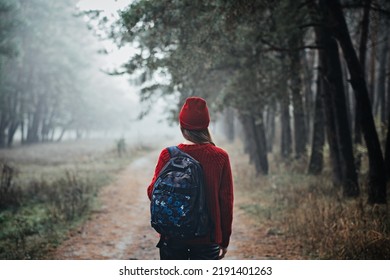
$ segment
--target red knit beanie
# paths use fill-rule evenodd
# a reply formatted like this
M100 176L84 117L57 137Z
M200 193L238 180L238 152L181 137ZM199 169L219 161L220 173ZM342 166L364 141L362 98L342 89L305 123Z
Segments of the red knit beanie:
M199 97L190 97L186 99L185 103L181 109L179 117L180 124L182 128L190 130L202 130L207 128L209 124L210 120L208 109L207 105L205 100Z

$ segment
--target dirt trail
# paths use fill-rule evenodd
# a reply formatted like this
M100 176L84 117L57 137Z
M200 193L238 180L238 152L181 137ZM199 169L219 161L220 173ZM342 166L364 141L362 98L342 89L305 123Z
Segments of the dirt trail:
M133 161L125 170L118 175L117 180L112 184L103 188L99 195L102 206L99 211L95 211L87 222L78 230L72 233L69 237L52 255L52 259L135 259L148 260L159 259L158 250L155 246L158 240L158 234L150 227L149 218L149 203L146 193L146 186L150 182L153 170L159 151L153 151ZM301 259L294 246L288 246L285 236L270 233L271 225L257 225L235 204L233 232L226 259ZM240 198L236 196L235 201L239 202Z

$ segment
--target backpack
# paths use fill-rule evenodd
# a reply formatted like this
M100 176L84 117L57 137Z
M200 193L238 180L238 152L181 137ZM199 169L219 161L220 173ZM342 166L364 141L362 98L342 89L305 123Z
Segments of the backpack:
M167 148L171 157L159 174L153 186L152 196L150 209L151 215L151 226L161 235L176 239L192 239L203 236L210 232L211 228L211 224L206 205L205 194L205 187L202 167L199 162L175 146Z

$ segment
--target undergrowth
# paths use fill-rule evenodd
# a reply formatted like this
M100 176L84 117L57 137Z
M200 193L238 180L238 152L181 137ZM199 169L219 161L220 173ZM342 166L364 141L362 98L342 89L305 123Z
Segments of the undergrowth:
M332 184L329 170L325 170L321 176L310 176L306 174L306 164L293 162L285 163L270 156L270 172L267 176L257 174L245 155L239 149L234 148L231 153L234 163L235 190L245 196L245 201L238 202L240 207L260 223L270 220L278 227L278 232L292 237L300 243L302 254L308 259L332 259L336 260L357 259L361 260L374 259L390 259L390 214L387 205L368 205L363 182L361 184L361 196L356 199L347 199L342 196L341 188L337 188Z
M88 212L92 207L99 188L101 184L77 177L74 173L68 172L61 177L54 181L49 183L43 180L30 182L29 186L0 185L0 259L42 259L50 249L56 246L64 238L66 233L70 228L83 220ZM3 173L2 178L7 175Z
M109 151L101 156L80 160L61 162L54 166L45 162L35 166L21 162L17 163L10 163L0 162L0 259L46 259L51 251L65 239L69 231L77 226L87 219L90 212L98 207L99 202L96 198L99 190L103 186L108 184L113 178L115 174L130 162L130 160L146 149L138 149L128 153L123 157L118 157L115 151Z
M311 258L328 259L358 259L362 260L383 259L390 259L390 229L389 210L386 205L370 205L366 203L367 199L364 195L356 199L346 199L341 196L340 191L336 190L327 178L314 178L311 184L305 184L302 186L294 186L288 187L287 194L289 205L289 210L286 214L286 223L290 232L291 232L305 244L305 251Z

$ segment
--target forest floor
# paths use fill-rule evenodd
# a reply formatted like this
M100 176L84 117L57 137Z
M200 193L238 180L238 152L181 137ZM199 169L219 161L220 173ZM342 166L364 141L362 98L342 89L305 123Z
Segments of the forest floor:
M116 180L111 184L106 186L100 191L99 198L100 206L81 227L71 232L66 240L49 255L49 259L111 259L115 260L124 259L154 260L159 258L158 249L155 247L158 241L158 234L150 227L149 216L149 203L146 193L146 188L152 177L157 158L160 150L151 150L137 158L132 163L119 173ZM281 222L277 220L269 219L259 223L257 218L246 211L242 205L246 203L247 198L239 189L239 184L235 182L235 204L232 236L226 259L248 260L253 259L304 259L300 245L294 238L283 233ZM235 168L235 159L231 158L233 173Z

